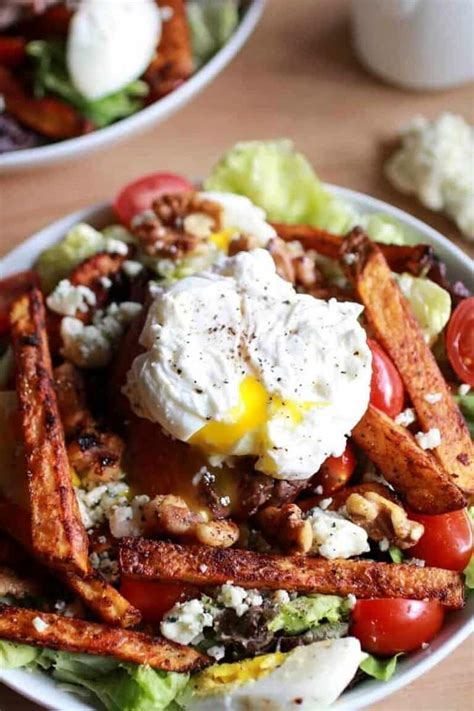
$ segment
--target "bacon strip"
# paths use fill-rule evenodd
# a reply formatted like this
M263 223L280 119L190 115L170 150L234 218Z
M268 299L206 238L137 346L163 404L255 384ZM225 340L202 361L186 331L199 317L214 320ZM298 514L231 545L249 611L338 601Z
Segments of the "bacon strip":
M247 550L229 549L219 549L203 546L186 546L144 539L126 538L120 542L120 563L122 575L137 579L189 583L200 586L217 586L230 581L245 588L280 589L345 596L351 593L360 598L387 597L396 597L437 600L448 608L461 608L464 603L464 589L462 577L454 572L436 568L420 568L408 565L397 565L361 560L329 560L318 558L296 556L264 555Z
M305 225L292 225L281 223L272 223L280 238L287 242L299 241L306 250L313 250L322 255L334 259L339 259L341 255L341 250L343 243L343 238L319 228ZM416 276L421 273L424 269L434 263L434 249L429 245L398 245L378 243L379 247L384 255L392 270L396 272L402 272L406 271Z

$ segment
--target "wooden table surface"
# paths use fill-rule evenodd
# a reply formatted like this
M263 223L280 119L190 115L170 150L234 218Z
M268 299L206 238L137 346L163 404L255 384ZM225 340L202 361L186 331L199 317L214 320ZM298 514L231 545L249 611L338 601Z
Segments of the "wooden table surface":
M110 197L128 180L149 172L166 169L194 176L205 175L220 153L240 139L290 137L307 154L324 180L366 192L405 209L439 230L473 255L474 249L462 240L458 230L450 221L419 206L414 199L401 196L386 183L381 172L382 159L399 126L419 112L432 117L447 109L474 121L474 95L472 85L438 93L412 93L385 85L369 75L358 64L352 53L346 0L269 0L261 25L235 62L194 102L164 124L102 152L61 165L37 171L14 174L0 178L0 256L36 230L73 210ZM437 668L399 693L373 707L373 711L405 711L411 709L438 711L465 711L472 707L474 656L472 641L468 641ZM5 689L0 689L0 709L30 711L38 708Z

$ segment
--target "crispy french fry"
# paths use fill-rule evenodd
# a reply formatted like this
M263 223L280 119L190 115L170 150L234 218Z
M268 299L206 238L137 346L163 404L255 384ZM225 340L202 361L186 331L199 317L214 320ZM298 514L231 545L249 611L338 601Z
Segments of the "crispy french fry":
M157 0L157 4L162 8L166 7L170 17L163 22L162 29L162 35L154 58L145 72L144 78L149 83L151 90L151 99L155 100L169 93L191 76L194 68L184 0Z
M389 354L399 371L417 414L421 428L425 431L435 428L441 432L441 443L433 451L434 456L459 488L467 494L474 494L474 450L466 424L430 349L425 342L418 323L410 307L391 275L389 266L381 251L361 230L355 229L344 241L343 253L353 255L355 260L344 261L347 273L365 309L364 313L377 339ZM424 397L431 393L439 394L441 398L435 405L428 402Z
M138 664L147 664L153 668L166 671L185 672L204 667L209 662L206 657L192 648L176 644L159 637L153 637L143 633L131 631L49 613L4 605L0 605L0 638L64 651L111 656L121 660Z
M71 573L59 574L65 584L79 596L81 600L101 618L106 623L126 628L137 626L141 620L141 613L129 603L114 587L110 585L91 568L86 576L81 576Z
M56 571L63 583L79 596L84 603L100 618L106 623L126 627L133 627L139 624L141 617L140 612L129 603L114 587L110 585L97 573L93 570L88 562L87 572L81 575L68 571ZM28 513L18 505L4 498L0 498L0 529L7 533L27 551L32 553L32 546ZM7 559L1 562L7 563Z
M27 478L31 516L31 538L34 552L50 566L85 573L88 569L88 538L80 517L77 500L72 484L62 428L52 378L52 368L45 327L45 313L42 293L35 288L14 302L11 312L11 330L17 370L17 388L27 470Z
M293 225L282 223L272 223L280 238L286 241L299 241L305 249L311 249L324 256L336 259L340 257L343 242L343 238L319 228L306 225ZM392 270L396 272L402 272L407 271L416 276L427 267L434 263L434 249L429 245L392 245L377 243Z
M398 425L384 413L370 405L363 417L352 431L352 438L379 468L401 497L413 510L429 514L439 514L464 508L466 502L461 492L451 479L430 454L421 449L407 429Z
M104 253L98 253L85 260L76 267L72 272L69 278L72 284L76 286L86 286L94 292L96 297L96 304L97 308L101 308L106 304L109 299L109 291L103 284L103 278L113 278L120 270L126 258L124 255Z
M414 566L381 563L364 560L328 560L321 558L295 556L265 555L246 550L213 548L205 546L185 546L147 539L125 538L120 543L120 563L122 575L136 579L159 580L170 582L184 582L202 586L221 585L229 581L245 588L281 589L327 594L346 595L352 593L361 598L386 597L398 597L437 600L447 607L460 608L464 603L464 589L462 577L454 572L436 568L418 568Z

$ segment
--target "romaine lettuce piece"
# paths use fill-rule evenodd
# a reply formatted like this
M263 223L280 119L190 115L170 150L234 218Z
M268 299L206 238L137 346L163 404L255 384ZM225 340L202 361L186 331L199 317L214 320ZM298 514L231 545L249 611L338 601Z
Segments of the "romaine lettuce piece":
M313 596L301 596L281 606L276 616L269 622L268 627L270 631L275 632L281 630L288 634L299 634L317 625L323 621L331 623L336 623L348 617L349 609L348 601L340 597L331 595L317 595Z
M34 664L41 654L41 650L37 648L22 644L0 640L0 668L17 668L28 667Z
M237 0L199 0L190 2L186 4L188 22L191 38L195 68L199 68L213 56L228 40L236 28L239 21L238 4Z
M374 213L367 216L362 222L369 237L375 241L387 244L395 244L402 245L415 243L416 239L414 234L409 233L407 229L397 220L391 217L378 213Z
M396 670L398 658L401 654L397 654L389 658L379 658L369 654L366 659L360 663L359 668L368 675L380 681L386 681L390 680Z
M427 278L411 276L408 272L400 275L393 274L402 292L409 302L415 315L419 322L426 342L432 344L444 328L449 320L451 312L451 296L447 291Z
M155 670L148 666L121 663L113 658L83 654L74 654L46 649L42 650L30 646L0 641L0 667L17 668L36 668L51 673L54 679L67 686L67 690L81 694L88 692L90 696L97 697L108 711L163 711L168 708L179 692L183 690L189 679L189 675Z
M239 143L225 154L214 168L205 183L205 189L243 194L265 210L270 220L291 223L302 223L318 226L340 234L348 230L354 221L354 214L350 207L330 194L321 183L307 160L302 154L295 151L291 141L282 139L275 141L252 141Z
M84 260L103 249L104 245L104 238L102 234L86 223L79 223L70 229L64 238L59 242L41 253L35 265L40 277L43 289L48 293L55 287L60 280L67 277L74 268Z

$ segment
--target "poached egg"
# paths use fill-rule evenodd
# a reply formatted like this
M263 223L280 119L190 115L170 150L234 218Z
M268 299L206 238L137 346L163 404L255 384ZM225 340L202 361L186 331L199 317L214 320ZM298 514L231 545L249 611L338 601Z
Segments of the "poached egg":
M363 308L357 304L322 300L296 292L292 285L278 276L271 255L261 248L219 260L210 270L182 279L157 295L149 310L141 338L145 352L135 359L129 372L125 390L136 414L159 424L171 436L199 448L210 457L251 456L256 458L255 469L279 479L304 479L314 474L328 456L340 456L345 449L347 436L366 410L370 396L371 357L364 331L357 320Z
M359 641L354 636L314 643L307 646L301 646L289 653L277 653L260 656L237 663L223 664L211 667L197 675L191 682L192 692L184 706L199 711L277 711L325 709L333 703L352 680L360 664L367 656L361 649Z
M83 0L71 21L67 42L67 67L73 83L78 90L89 100L97 100L117 91L139 77L145 70L151 61L161 37L161 16L159 8L153 0Z

